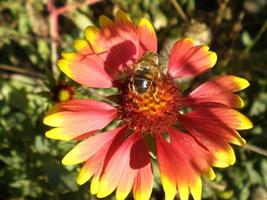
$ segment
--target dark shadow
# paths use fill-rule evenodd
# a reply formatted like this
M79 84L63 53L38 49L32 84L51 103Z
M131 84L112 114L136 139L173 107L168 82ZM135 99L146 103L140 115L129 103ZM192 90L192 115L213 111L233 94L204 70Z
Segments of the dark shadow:
M130 165L132 169L139 169L147 165L150 161L150 157L147 150L146 145L143 140L144 139L140 139L142 138L138 139L132 147L131 149L130 156Z
M112 76L117 72L127 65L127 62L135 60L134 59L135 54L136 56L137 51L136 47L132 41L131 41L128 40L121 43L117 44L110 48L110 51L109 51L105 61L104 64L105 71L111 76Z

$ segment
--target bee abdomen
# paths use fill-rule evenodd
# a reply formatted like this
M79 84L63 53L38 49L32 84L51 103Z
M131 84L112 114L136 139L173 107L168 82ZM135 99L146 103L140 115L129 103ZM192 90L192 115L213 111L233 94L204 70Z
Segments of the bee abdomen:
M145 78L139 77L135 77L133 80L133 84L136 92L140 94L146 93L149 89L152 82L152 80Z

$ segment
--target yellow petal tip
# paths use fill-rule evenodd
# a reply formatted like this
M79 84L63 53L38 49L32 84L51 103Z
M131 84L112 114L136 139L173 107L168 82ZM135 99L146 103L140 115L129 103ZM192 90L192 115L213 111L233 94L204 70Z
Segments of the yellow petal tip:
M233 76L234 81L238 86L240 91L241 90L242 90L246 88L250 85L249 81L243 78L235 76Z
M113 25L114 24L112 20L106 16L105 15L101 15L99 18L99 23L102 28L108 26Z
M210 67L212 67L216 64L217 60L217 54L214 52L210 51L209 53L210 59Z
M212 168L208 168L210 169L205 173L205 175L208 179L213 180L216 178L216 175L213 169Z
M89 48L89 46L86 40L82 39L76 39L75 41L74 39L73 45L76 51L78 51L78 52L86 48Z
M154 30L154 26L153 28L152 24L149 22L150 21L145 18L140 18L137 24L139 25L137 26L145 26L150 32L154 33L155 31Z
M205 45L201 48L204 49L205 51L209 51L209 47L206 45Z
M88 26L85 30L85 37L88 42L93 46L96 44L96 41L98 37L100 31L97 27L93 26Z
M76 159L71 158L68 154L62 159L61 163L64 165L74 165L80 163L75 160Z
M121 22L132 23L131 19L130 18L126 13L121 10L118 10L115 16L115 21L117 22Z
M194 200L201 200L202 192L202 182L200 177L198 177L196 181L193 185L189 185L190 189L191 192Z
M236 107L239 108L243 108L245 106L245 102L243 100L239 95L238 97L238 101Z
M74 58L76 58L74 57L78 55L74 52L62 52L61 55L62 57L68 60L72 60Z
M181 40L192 44L193 46L194 44L194 42L192 38L185 38Z
M99 177L95 175L92 180L91 183L90 187L90 191L92 195L96 195L98 193L99 185Z
M45 136L51 139L61 140L68 141L72 139L73 138L71 138L67 135L62 132L65 131L61 128L54 128L50 130L45 133Z
M240 114L239 118L240 124L239 130L243 130L250 129L253 127L253 124L250 119L249 119L245 116L241 114Z

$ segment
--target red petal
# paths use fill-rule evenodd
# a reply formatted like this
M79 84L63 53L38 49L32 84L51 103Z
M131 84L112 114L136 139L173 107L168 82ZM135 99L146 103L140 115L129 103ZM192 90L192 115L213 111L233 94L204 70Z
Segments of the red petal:
M179 40L176 44L175 43L171 51L171 54L169 64L168 73L174 78L194 77L208 70L215 65L217 58L216 54L214 52L208 51L208 47L206 46L194 46L193 41L190 39Z
M121 178L116 191L116 195L117 199L125 199L133 186L133 191L135 199L149 199L151 195L153 184L153 176L151 166L150 157L148 153L148 149L147 149L145 144L143 138L139 138L134 144L131 149L130 154L130 160L129 165L127 165Z
M239 77L228 75L222 75L224 76L219 76L214 79L210 81L206 82L200 86L192 92L190 93L193 95L198 95L202 93L213 94L218 94L224 92L237 92L244 89L249 86L249 82L245 79Z
M245 140L239 135L237 131L230 127L226 124L215 118L211 116L208 115L210 114L204 115L200 116L199 110L197 111L188 113L182 117L184 121L183 121L188 127L193 128L199 132L201 132L204 134L216 137L220 140L228 142L239 145L243 145L245 144Z
M224 129L217 126L212 126L210 127L206 125L207 121L203 122L203 120L201 125L196 123L195 122L195 121L187 117L185 117L181 119L183 125L187 130L197 141L211 152L214 158L214 162L213 165L217 167L226 167L230 165L233 165L235 161L235 157L234 152L230 145L225 141L230 140L237 140L235 141L239 140L235 138L234 137L231 132L227 132L226 133L227 129ZM213 120L208 120L209 123ZM217 132L215 131L221 131L219 132L215 133ZM228 135L223 135L226 134Z
M218 103L231 107L236 107L238 108L243 107L244 103L242 99L237 95L233 93L248 87L249 83L244 79L238 77L226 75L224 76L220 76L214 79L203 84L190 93L188 97L184 98L183 102L185 106L194 106L213 105L213 103Z
M240 130L249 129L253 126L250 120L239 112L233 109L228 108L224 107L220 107L218 108L198 108L191 112L185 114L186 118L197 121L200 123L206 124L207 122L212 123L210 124L216 123L222 127L228 127L228 128Z
M114 119L116 115L117 110L111 106L105 103L92 100L69 100L69 101L56 105L47 115L44 120L45 124L50 126L57 127L45 133L47 137L55 139L68 140L72 139L89 132L96 130L102 129Z
M118 71L122 70L125 66L130 64L138 58L139 52L139 42L134 24L130 20L124 12L118 11L116 15L116 19L113 25L103 26L101 30L94 27L88 27L85 31L86 38L91 45L95 53L96 53L104 60L105 69L109 75L113 76L113 77L117 75Z
M80 172L77 180L78 184L82 184L89 180L94 174L96 177L100 169L102 171L107 154L113 148L117 149L120 145L124 139L123 134L124 136L124 130L122 126L122 128L114 129L100 134L92 137L90 141L88 138L87 142L83 142L78 145L70 152L74 153L67 154L63 160L63 164L64 163L70 164L68 163L74 164L82 161L87 159L87 160ZM95 181L92 184L92 188L95 188L94 184L96 184Z
M72 79L79 83L90 87L103 88L108 88L112 87L112 82L111 78L107 73L104 68L104 64L102 60L97 56L95 54L87 55L81 56L83 55L72 53L63 53L62 56L66 58L58 60L58 65L61 71L62 71L68 76ZM71 57L70 54L74 54Z
M157 136L156 140L157 154L158 166L159 166L161 181L163 188L165 192L165 199L174 199L174 198L176 194L176 179L177 173L179 173L176 166L178 164L174 158L173 159L172 149L162 136L158 135Z
M162 182L166 197L166 199L173 199L176 193L176 186L178 186L179 191L181 199L188 199L189 191L190 190L195 200L196 199L200 199L201 195L201 184L200 175L207 172L210 168L212 160L212 156L208 151L198 144L196 140L190 136L176 130L170 130L171 141L170 143L166 142L162 136L158 135L157 138L157 155L161 177Z
M145 18L142 18L138 21L137 26L137 33L140 43L140 48L139 57L141 57L142 56L144 52L148 51L157 52L157 39L156 34L153 27L149 21Z
M71 165L78 164L78 163L86 161L104 146L110 143L114 138L122 129L123 128L116 128L118 129L113 129L109 131L95 135L81 142L77 145L63 158L62 163L65 165Z
M212 156L209 151L199 144L198 143L194 138L187 134L180 131L174 129L170 129L168 132L170 136L172 146L182 155L187 156L183 159L188 160L188 161L196 171L203 173L207 172L213 160Z
M226 106L234 108L241 108L244 106L244 102L240 96L235 94L229 93L224 93L216 95L218 94L212 95L206 94L195 96L197 95L190 95L182 99L182 102L183 106L187 106L195 108L198 107L217 107Z
M106 164L100 179L99 188L97 193L97 197L100 198L105 197L112 193L120 183L121 178L122 178L127 171L129 174L136 173L129 165L130 161L130 154L132 146L133 146L138 139L140 137L136 134L133 134L121 145L117 151L116 151L111 155L110 159L106 158ZM132 184L134 178L131 174L132 180L127 180L128 184ZM123 195L124 195L128 192L124 190ZM127 189L129 188L128 186Z
M148 151L148 150L143 139L139 139L132 148L131 151L131 161L130 163L131 167L137 170L137 173L134 181L133 190L134 199L146 200L150 199L153 187L153 175L151 163L150 158Z

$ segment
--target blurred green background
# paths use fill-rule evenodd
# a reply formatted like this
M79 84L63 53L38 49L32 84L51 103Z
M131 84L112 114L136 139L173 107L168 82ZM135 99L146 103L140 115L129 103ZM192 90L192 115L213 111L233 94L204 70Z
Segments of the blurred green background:
M218 55L218 63L212 71L193 81L197 84L210 77L221 74L231 74L244 77L250 81L251 86L240 94L245 99L246 105L242 112L251 118L254 124L254 129L240 132L249 144L242 148L235 148L237 163L233 166L226 169L215 169L217 177L213 183L204 179L203 199L266 200L267 194L267 87L267 0L138 0L115 0L109 1L83 0L79 1L69 0L0 0L0 153L0 199L65 199L96 199L89 194L89 183L79 187L75 181L79 166L65 167L59 162L76 142L62 142L50 140L44 137L44 133L48 128L41 123L46 111L60 99L60 90L68 91L78 97L98 98L102 95L106 95L111 91L105 90L95 90L82 87L76 84L59 73L55 63L61 50L71 50L73 39L83 37L83 30L87 25L98 24L97 18L102 14L112 17L115 11L120 8L127 12L135 20L143 16L151 20L157 32L162 63L167 59L168 52L173 42L182 37L189 36L196 40L199 44L208 44ZM163 192L157 179L151 199L163 199Z

